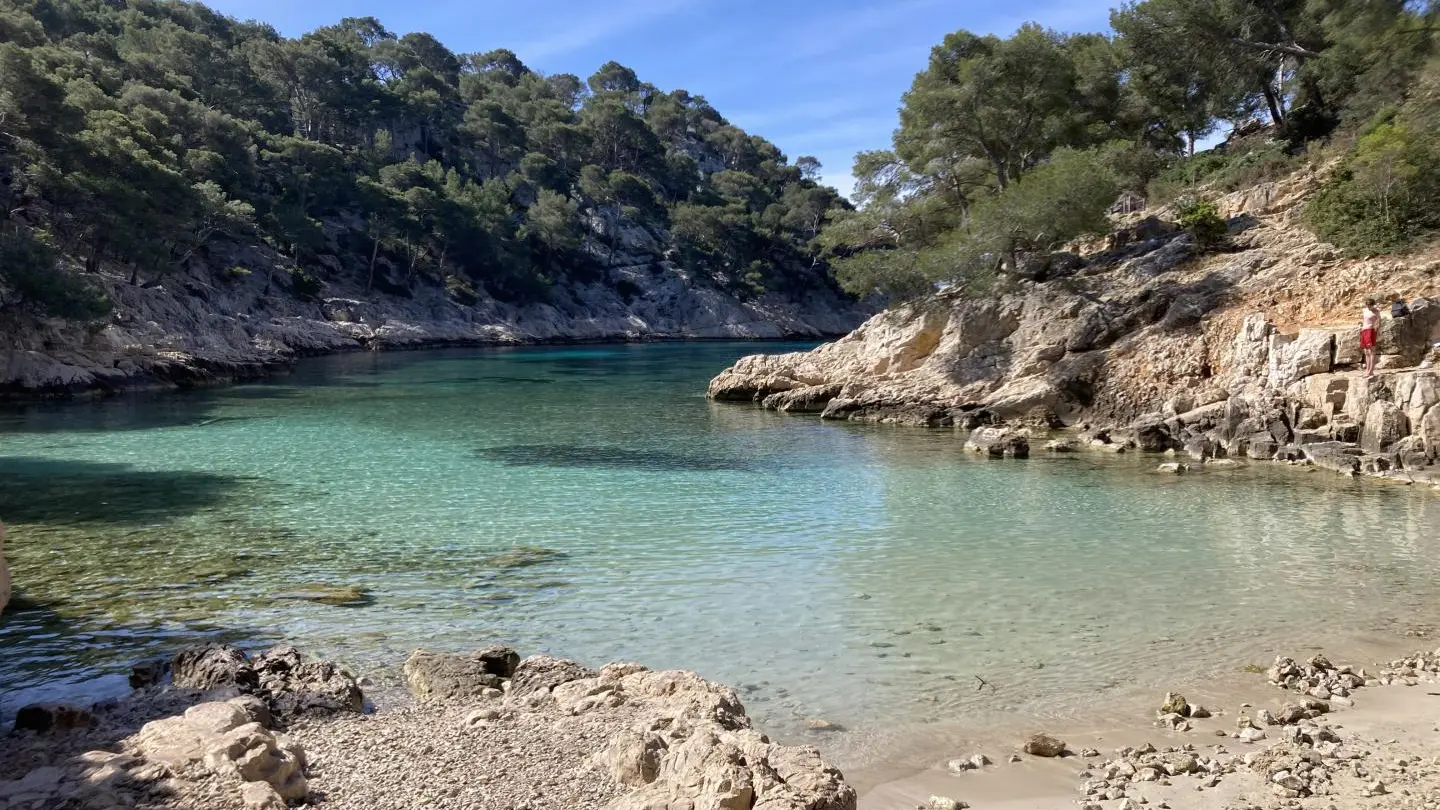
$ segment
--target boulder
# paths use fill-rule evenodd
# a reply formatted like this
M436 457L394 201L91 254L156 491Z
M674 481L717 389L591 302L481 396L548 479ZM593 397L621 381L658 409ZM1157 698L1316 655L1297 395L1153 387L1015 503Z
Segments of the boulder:
M154 659L133 664L128 679L129 686L133 689L143 689L158 685L162 683L166 675L170 672L171 662L165 659Z
M1368 453L1381 453L1409 433L1409 421L1402 410L1392 402L1379 400L1371 404L1366 414L1360 440L1360 447Z
M171 662L172 682L176 687L206 690L224 687L235 687L243 689L252 689L258 687L258 679L243 652L233 646L212 644L185 648L176 654Z
M1035 734L1026 740L1023 747L1023 752L1035 756L1051 758L1063 756L1066 750L1066 743L1054 737L1044 734Z
M824 763L815 749L786 747L771 743L762 735L752 730L727 731L704 725L689 732L676 730L664 751L656 776L632 792L609 803L605 810L662 810L679 807L712 810L856 810L857 796L838 771ZM637 753L633 737L627 745L630 753Z
M340 712L363 712L364 696L353 677L330 661L308 661L293 647L283 646L254 657L251 664L257 675L260 693L281 717L291 718L304 714L328 714Z
M522 696L538 692L549 692L556 687L569 682L589 678L596 677L597 673L575 662L546 655L533 655L519 662L514 671L510 686L510 693L515 696Z
M282 718L288 719L307 714L325 714L344 711L363 712L364 696L354 678L330 661L307 661L294 647L279 647L250 659L236 648L220 645L204 645L181 650L172 661L172 681L177 687L207 690L230 687L263 700L267 708Z
M14 728L18 731L32 731L38 733L56 733L88 728L93 724L93 715L88 709L67 704L54 703L28 705L19 709L15 717Z
M972 432L965 444L965 450L986 455L992 458L1010 457L1015 458L1027 458L1029 454L1029 442L1025 435L1010 429L998 427L983 427Z
M285 801L301 801L308 797L309 789L305 775L306 759L303 749L286 735L272 732L260 723L251 721L254 698L240 698L230 701L201 703L191 707L182 715L148 722L139 732L123 742L128 753L181 772L192 771L211 774L231 784L244 803L259 808L268 806L259 800L261 794L278 797L279 805L270 800L269 806L283 806ZM269 790L252 787L250 783L263 783Z
M1360 470L1360 457L1365 454L1357 445L1343 442L1332 441L1306 444L1301 447L1307 458L1314 466L1348 475L1357 475Z
M1335 350L1335 337L1331 331L1323 329L1302 329L1294 339L1281 340L1279 335L1272 337L1269 360L1268 381L1271 388L1282 389L1303 378L1331 371Z
M838 384L808 386L775 393L765 397L762 403L764 407L782 412L805 413L822 413L833 399L839 395L843 386Z
M1162 452L1175 448L1177 444L1168 426L1159 417L1150 417L1137 422L1132 428L1136 445L1142 452Z
M403 677L411 693L420 698L440 700L465 700L481 697L487 689L501 689L505 679L515 673L519 660L518 654L508 647L490 646L467 655L449 655L420 650L414 651L403 666Z
M1436 405L1427 410L1423 417L1419 421L1415 434L1423 442L1423 449L1429 459L1433 461L1440 459L1440 405Z
M595 764L619 784L636 787L654 782L659 775L662 758L669 746L665 738L656 732L627 730L617 734L595 758Z

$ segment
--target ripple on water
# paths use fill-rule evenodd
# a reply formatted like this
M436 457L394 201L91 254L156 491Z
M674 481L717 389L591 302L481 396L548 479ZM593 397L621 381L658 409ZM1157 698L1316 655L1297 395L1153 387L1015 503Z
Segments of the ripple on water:
M1429 494L1264 466L1179 477L1153 475L1154 460L1131 458L989 462L964 456L954 433L832 423L706 402L695 394L736 356L767 347L704 344L347 356L305 363L280 386L256 386L62 409L26 409L0 414L0 513L12 527L8 551L23 603L0 627L0 713L57 690L122 688L127 664L202 638L261 645L283 638L375 673L391 673L412 646L461 650L496 641L596 662L622 659L685 668L737 685L759 723L798 740L816 716L853 730L824 743L850 760L880 755L896 722L967 725L1006 717L1067 718L1087 704L1168 689L1177 678L1231 674L1274 653L1438 618L1437 502ZM364 595L355 599L285 598L326 592Z

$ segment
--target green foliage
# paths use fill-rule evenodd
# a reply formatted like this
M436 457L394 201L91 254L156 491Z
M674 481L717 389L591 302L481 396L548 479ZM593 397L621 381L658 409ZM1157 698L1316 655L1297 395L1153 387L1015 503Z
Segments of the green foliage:
M305 270L298 268L289 268L287 271L290 281L291 290L295 296L303 300L317 300L324 287L324 282L317 276Z
M1212 200L1201 198L1189 198L1176 203L1177 224L1191 236L1197 249L1203 252L1213 249L1223 243L1228 233L1228 226L1224 218L1220 216L1218 207Z
M1421 138L1401 122L1378 125L1360 139L1345 163L1305 210L1306 221L1321 237L1353 253L1383 253L1405 248L1422 235L1440 229L1440 215L1435 204L1440 198L1440 154L1431 137Z
M45 234L11 224L0 223L0 313L11 306L25 308L41 315L77 320L96 320L110 313L111 302L103 293L59 266L59 254Z
M1104 228L1105 197L1121 190L1152 205L1187 195L1237 190L1290 173L1339 127L1356 127L1382 110L1400 118L1410 136L1367 141L1312 210L1311 221L1333 238L1351 245L1397 246L1432 228L1427 210L1438 208L1427 145L1440 127L1440 68L1432 72L1440 4L1384 0L1362 3L1339 0L1131 0L1112 12L1113 37L1065 34L1027 23L1007 39L958 31L943 38L903 99L892 149L861 152L855 161L857 211L834 214L816 240L844 286L858 293L877 291L905 298L948 283L973 294L988 294L997 282L1050 264L1041 255L1073 235ZM1187 224L1205 248L1217 244L1222 224L1201 206L1188 212ZM1195 155L1196 144L1226 123L1252 134L1228 140L1221 148Z
M609 62L587 81L571 75L540 76L509 51L457 55L423 32L396 36L373 18L349 18L292 40L188 2L69 3L0 1L0 211L47 230L57 251L96 271L105 265L126 267L135 281L183 270L230 276L209 262L216 242L262 242L283 255L296 295L315 296L326 283L347 282L404 295L423 285L445 289L458 299L479 301L481 291L514 301L544 300L553 284L591 276L608 261L663 262L670 220L682 208L708 226L679 248L698 276L738 290L797 288L824 282L813 241L826 220L850 207L831 189L820 187L818 161L789 162L774 145L731 126L704 99L682 90L664 93L621 64Z

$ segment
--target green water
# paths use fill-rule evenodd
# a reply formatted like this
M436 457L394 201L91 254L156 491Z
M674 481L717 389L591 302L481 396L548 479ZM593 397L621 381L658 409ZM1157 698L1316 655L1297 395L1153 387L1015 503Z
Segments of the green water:
M625 659L689 669L740 687L753 716L781 736L798 735L806 717L822 717L864 732L912 720L964 724L998 716L1062 717L1095 700L1163 690L1177 679L1228 673L1304 643L1334 643L1432 621L1440 610L1440 500L1431 493L1267 466L1178 477L1152 473L1157 459L1073 457L994 462L964 456L955 433L830 423L705 401L705 382L739 355L795 347L713 343L341 356L303 363L294 375L261 385L108 402L0 410L0 517L12 526L7 551L24 604L0 620L0 714L32 699L119 691L128 664L196 639L222 638L256 646L282 638L385 679L415 646L458 651L496 641L596 662ZM340 607L288 598L321 585L366 588L360 604ZM977 690L976 674L1000 688Z

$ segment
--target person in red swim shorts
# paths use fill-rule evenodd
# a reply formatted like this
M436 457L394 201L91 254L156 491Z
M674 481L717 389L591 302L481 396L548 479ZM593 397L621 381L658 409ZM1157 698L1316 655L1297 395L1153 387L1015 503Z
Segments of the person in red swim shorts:
M1376 363L1376 349L1378 341L1378 333L1381 317L1375 297L1369 297L1366 301L1362 316L1361 346L1364 358L1366 377L1373 377Z

